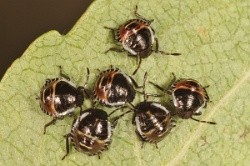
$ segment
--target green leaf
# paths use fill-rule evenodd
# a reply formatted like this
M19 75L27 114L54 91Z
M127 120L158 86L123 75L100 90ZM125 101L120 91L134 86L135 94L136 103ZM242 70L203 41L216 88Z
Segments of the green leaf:
M115 1L96 0L76 24L69 33L63 36L56 31L51 31L41 36L32 43L21 58L17 59L5 74L0 85L0 165L129 165L249 165L250 133L249 111L250 107L249 97L250 93L250 46L250 35L249 2L245 0L235 1L231 0L215 1L176 1L172 0L164 1L158 0L153 3L151 1L129 2L125 0ZM136 4L140 14L150 20L154 19L152 25L160 44L160 50L172 52L179 52L183 54L179 57L158 55L154 53L149 57L143 60L141 67L134 77L138 84L142 84L144 72L148 71L148 79L163 86L167 86L171 79L171 71L178 77L198 79L202 85L211 85L207 90L212 101L198 119L218 122L217 125L202 124L191 120L183 120L176 117L177 125L167 137L158 144L159 150L152 144L147 143L141 150L141 143L135 134L135 128L131 123L131 114L120 120L114 132L113 141L109 150L103 152L100 160L95 156L90 156L77 152L74 148L70 147L70 153L64 161L60 160L66 151L63 135L69 132L73 118L67 117L48 128L46 135L43 135L43 126L52 119L41 111L37 98L46 78L53 78L58 77L59 73L58 65L62 65L64 73L70 76L72 81L79 85L83 85L86 78L86 66L91 70L89 87L92 87L98 73L96 69L105 70L111 65L121 68L125 72L131 75L136 66L136 58L129 57L124 53L117 53L111 52L103 54L108 48L118 46L113 42L111 33L103 27L117 27L129 19L135 18L134 13ZM160 101L172 109L170 97L166 95L162 98L151 98L155 101ZM148 83L145 91L153 93L161 93ZM134 105L143 99L142 96L137 96ZM90 102L86 101L83 107L86 108L90 107ZM113 110L105 108L107 112ZM79 108L75 112L79 114Z

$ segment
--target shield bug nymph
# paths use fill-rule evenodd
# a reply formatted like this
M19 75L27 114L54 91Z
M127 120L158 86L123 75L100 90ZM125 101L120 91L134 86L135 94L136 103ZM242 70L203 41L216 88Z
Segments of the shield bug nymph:
M69 115L71 116L76 107L81 107L84 101L84 94L86 86L88 81L89 74L89 70L87 67L87 78L84 86L82 86L76 87L76 85L70 81L69 77L62 73L62 68L60 65L60 77L58 78L50 79L46 79L46 81L43 87L40 92L40 106L43 111L49 116L53 116L53 120L45 125L44 128L44 135L46 132L46 128L51 125L55 123L57 119L63 119L64 115Z
M142 142L142 146L143 148L144 142L156 143L155 144L157 148L157 143L159 142L167 136L175 125L174 124L175 120L172 119L170 111L164 106L161 103L152 101L147 101L148 96L152 96L159 97L159 95L155 94L146 94L145 91L145 84L147 73L146 73L144 77L144 83L143 87L144 101L134 106L130 104L133 108L129 111L131 112L135 112L133 114L132 124L136 126L136 133L139 137ZM128 113L127 111L125 114Z
M154 31L152 27L150 26L153 20L152 21L148 20L142 16L137 13L137 5L134 15L138 18L136 19L132 19L128 21L124 24L119 27L116 34L116 30L112 28L106 27L104 28L111 30L113 35L114 41L117 42L122 43L123 48L122 49L118 48L111 48L104 53L106 53L110 51L121 52L128 51L128 56L133 56L139 58L139 62L137 67L135 71L134 70L133 75L136 73L140 66L142 58L146 58L152 54L153 52L162 54L167 55L172 55L177 56L182 54L178 53L170 53L161 51L158 49L159 45L158 40L154 35ZM155 51L153 48L153 44L156 43L155 46Z
M152 84L165 93L169 93L172 97L173 103L177 111L178 116L183 119L188 119L190 118L196 121L211 124L216 124L215 122L203 121L193 118L193 116L198 116L202 114L201 109L206 108L207 104L210 100L206 90L199 82L193 79L189 79L183 78L176 80L176 78L173 73L173 78L170 85L168 90L154 83L150 82Z
M96 81L94 88L94 97L103 105L111 107L116 106L121 106L125 104L125 103L129 103L133 101L135 97L136 92L134 88L139 88L139 87L132 77L129 76L117 68L113 68L111 65L111 68L107 70L100 72L99 71L99 76Z
M72 128L70 133L65 135L66 143L66 153L63 157L62 160L69 154L69 137L71 140L71 142L75 149L80 152L84 153L90 156L94 155L98 155L99 160L100 158L100 154L105 150L106 150L111 143L112 142L111 138L113 133L113 130L117 124L118 118L114 119L114 121L110 122L109 117L112 113L119 109L124 108L122 107L121 107L113 111L108 115L104 110L96 108L91 108L80 112L80 116L77 120L75 119L73 123Z

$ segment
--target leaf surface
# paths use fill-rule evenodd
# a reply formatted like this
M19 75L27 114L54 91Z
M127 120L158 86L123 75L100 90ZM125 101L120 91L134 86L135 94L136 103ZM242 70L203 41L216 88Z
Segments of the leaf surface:
M250 46L250 28L249 9L250 5L247 0L235 1L231 0L217 1L165 1L157 0L153 3L148 1L129 2L125 0L115 1L96 0L79 20L68 34L62 35L55 31L51 31L41 36L30 45L21 58L17 59L7 71L0 84L0 165L116 165L248 165L249 161L250 138L249 134L250 130L249 112L250 106L249 98L250 94ZM135 134L135 128L131 123L131 114L120 120L113 136L113 141L109 150L102 152L100 161L95 155L90 157L77 151L71 147L69 156L63 161L61 159L66 150L63 135L68 133L73 119L65 116L64 120L58 120L56 124L48 128L46 135L43 135L43 126L52 119L41 111L37 98L46 78L53 78L58 77L59 73L58 65L62 65L64 73L70 76L71 80L79 86L84 84L86 77L86 66L91 69L89 88L92 88L98 73L96 69L107 70L111 65L118 67L126 73L131 74L136 67L136 58L129 57L124 53L111 52L104 54L107 49L120 46L114 43L110 32L104 26L116 28L128 20L135 18L134 11L136 5L138 5L138 13L150 20L154 19L152 26L159 41L159 48L163 51L183 53L180 57L158 55L154 53L143 61L138 73L133 78L142 85L144 72L148 71L148 80L155 82L162 86L167 87L171 80L171 72L174 72L177 77L197 79L203 85L210 85L207 91L212 101L197 119L218 122L215 126L196 122L191 120L184 120L174 117L177 121L177 125L167 137L158 144L158 149L152 144L147 143L142 150L140 141ZM152 98L152 100L161 102L173 109L169 95L162 98ZM146 91L153 93L162 93L147 83ZM142 96L137 96L133 104L143 100ZM89 108L91 103L87 100L82 108ZM113 109L104 108L108 113ZM76 114L80 113L78 108Z

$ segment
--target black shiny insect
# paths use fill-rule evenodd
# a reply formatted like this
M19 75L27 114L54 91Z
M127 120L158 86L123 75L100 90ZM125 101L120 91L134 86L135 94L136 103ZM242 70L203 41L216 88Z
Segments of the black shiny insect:
M121 106L128 102L129 103L133 101L135 97L136 92L134 88L140 88L134 80L134 79L123 72L120 69L111 67L110 69L100 72L95 84L94 89L94 97L103 105L111 107L116 106Z
M116 35L116 30L112 28L106 27L104 28L111 30L113 35L114 41L122 43L123 48L122 49L118 48L111 48L104 53L106 53L110 51L121 52L128 51L128 56L133 56L139 58L139 62L137 67L135 71L134 70L133 75L136 73L140 66L142 58L146 58L152 54L153 52L162 54L167 55L172 55L177 56L182 54L178 53L171 53L165 52L158 50L159 45L158 43L158 39L154 37L154 31L150 25L153 21L148 20L137 13L137 7L136 5L135 15L138 19L132 19L128 21L124 24L119 27ZM154 42L156 43L155 50L153 50L153 46Z
M44 135L46 132L46 128L51 125L55 123L57 119L62 119L66 115L72 116L73 112L77 106L78 107L82 108L81 107L84 101L84 96L85 88L87 84L89 75L89 70L87 67L87 79L85 85L83 86L76 87L76 85L70 81L69 77L63 74L61 66L60 67L60 77L58 78L50 79L46 79L45 85L43 87L40 92L40 106L43 111L49 116L53 116L53 120L45 125L44 128Z
M150 82L152 84L162 91L171 95L172 97L173 103L177 111L178 116L183 119L188 119L190 118L196 121L211 124L216 124L215 122L203 121L193 118L193 116L198 116L202 114L201 110L207 106L207 102L211 101L210 100L206 90L199 82L193 79L188 79L182 78L178 80L176 80L176 78L173 73L173 80L172 80L170 85L169 90L165 89L154 83Z
M145 91L145 83L147 75L147 73L145 73L144 80L143 91L144 97L144 101L134 106L130 104L133 108L129 111L134 113L133 114L132 124L136 126L136 133L139 137L142 142L142 148L145 142L155 143L155 144L157 148L157 143L159 142L167 136L175 125L174 124L175 120L172 120L170 112L167 108L160 103L158 102L151 101L147 101L148 96L152 96L159 97L159 95L155 94L146 94ZM127 112L123 114L125 114L129 113L129 112L128 110Z
M109 121L109 116L117 110L122 108L124 107L121 107L113 111L108 115L104 110L96 108L91 108L80 112L80 116L77 120L75 119L73 123L72 128L70 133L65 135L66 143L66 154L63 156L62 161L69 153L69 137L71 140L71 142L75 149L80 152L84 153L90 156L94 155L98 155L99 160L100 159L100 155L102 151L106 150L111 143L112 142L111 138L113 133L113 130L115 127L119 118L117 118L112 122Z

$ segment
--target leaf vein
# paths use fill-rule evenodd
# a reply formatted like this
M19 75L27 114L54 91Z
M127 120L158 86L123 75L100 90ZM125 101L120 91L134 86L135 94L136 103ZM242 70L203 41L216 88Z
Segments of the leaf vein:
M206 120L211 118L216 112L221 107L227 103L228 99L234 95L236 91L243 87L242 86L250 77L250 70L248 70L244 76L238 81L235 84L229 92L225 94L223 98L213 107L205 119ZM204 123L199 123L199 125L195 131L191 134L189 138L186 142L182 149L180 150L178 154L176 154L174 158L168 163L162 165L178 165L178 162L182 160L180 159L183 158L187 152L194 141L201 136L203 128Z

